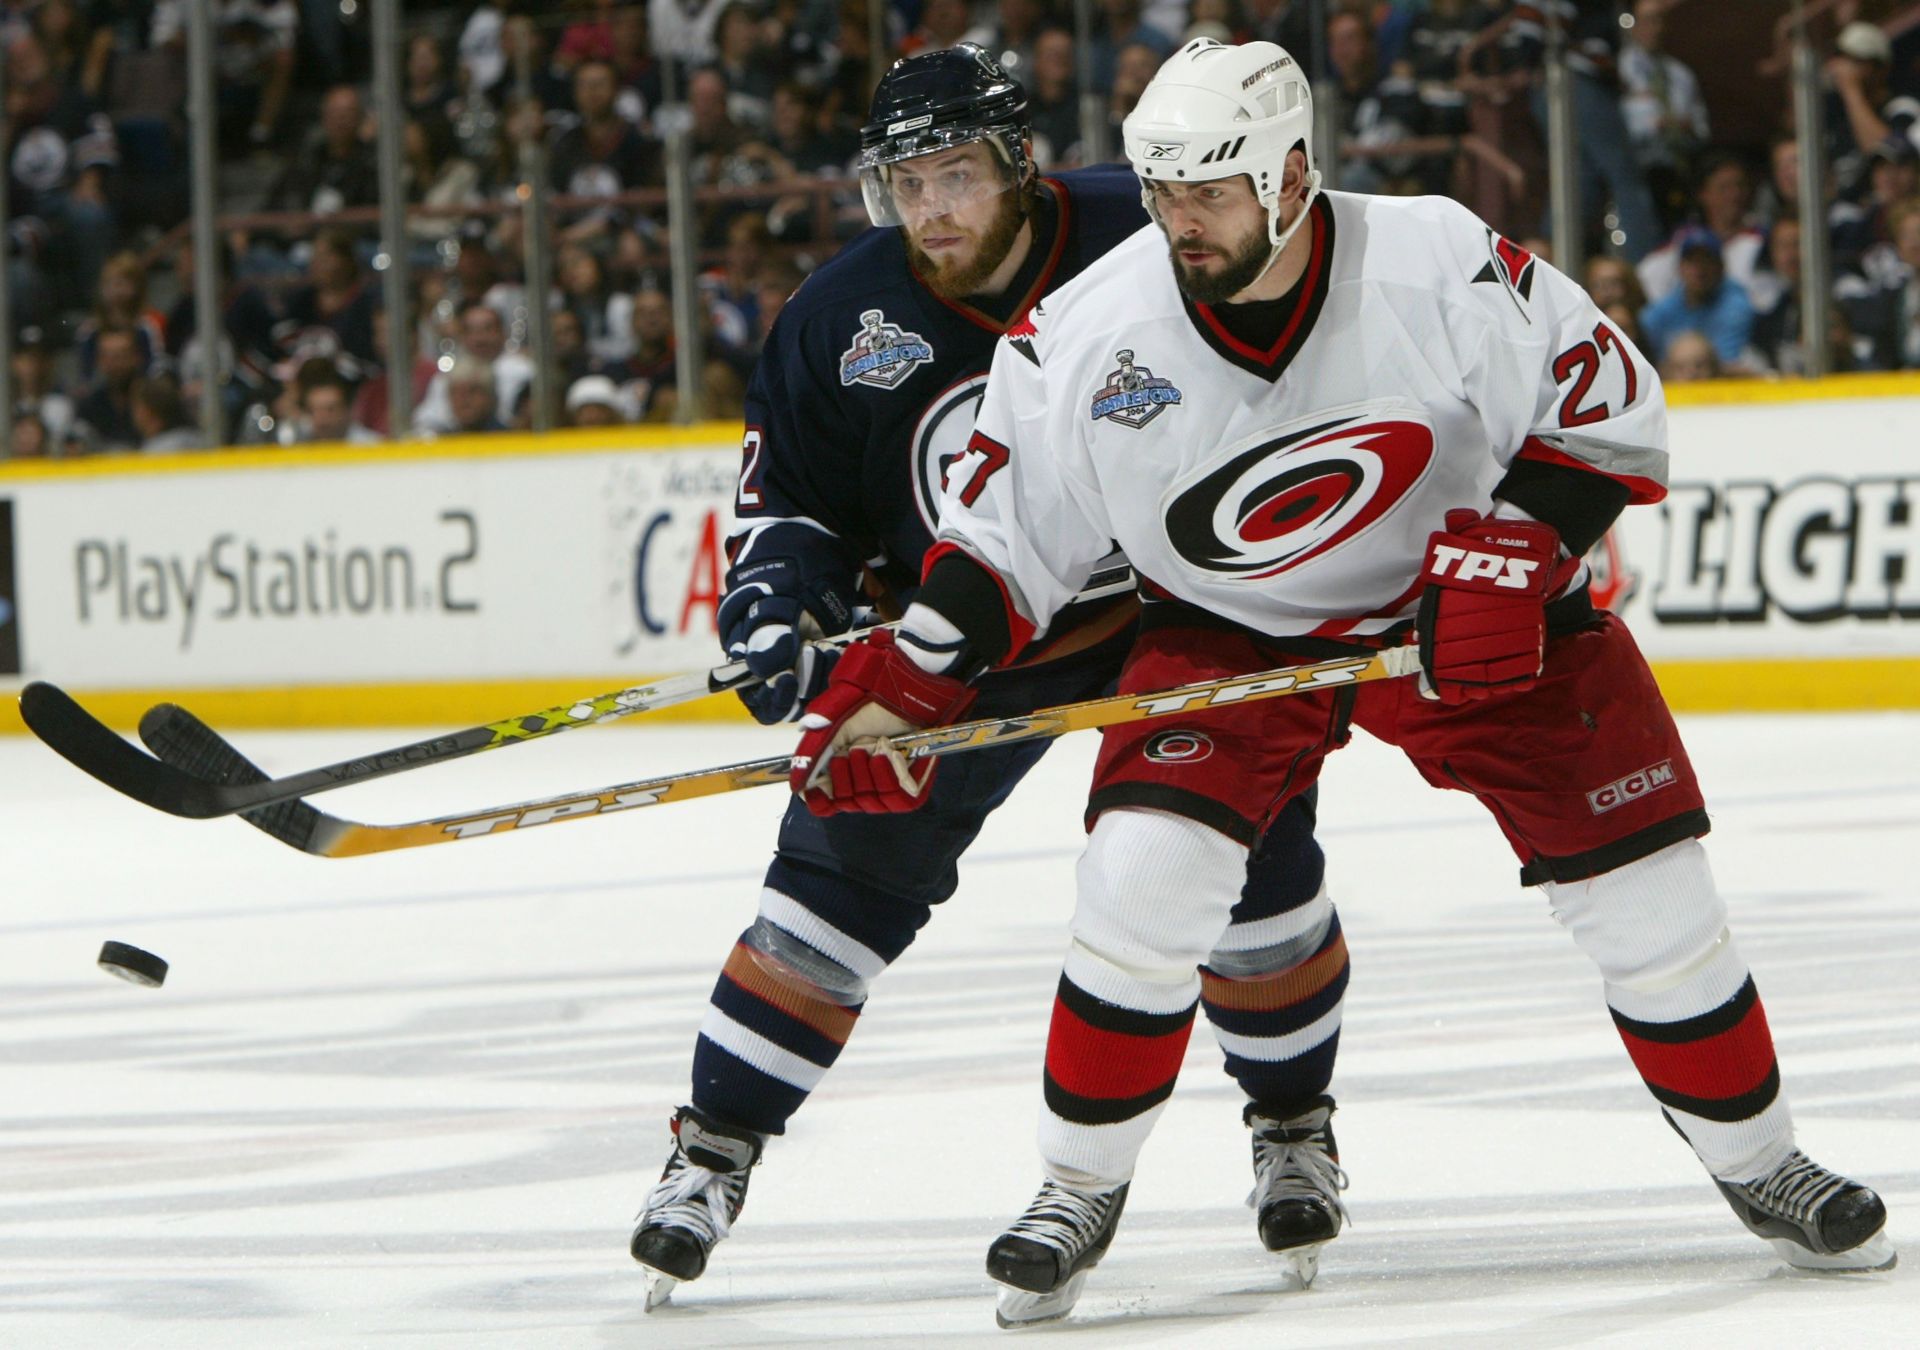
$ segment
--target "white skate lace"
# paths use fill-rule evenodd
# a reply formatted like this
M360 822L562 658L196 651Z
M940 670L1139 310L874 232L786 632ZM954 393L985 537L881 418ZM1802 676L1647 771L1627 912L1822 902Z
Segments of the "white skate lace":
M1104 1222L1111 1206L1112 1193L1089 1194L1062 1187L1048 1180L1022 1216L1011 1225L1006 1235L1024 1237L1054 1248L1071 1257L1090 1244Z
M676 1155L676 1165L648 1193L640 1216L641 1227L671 1227L691 1232L711 1246L728 1236L739 1190L743 1188L745 1173L719 1173L687 1161L683 1155Z
M1346 1225L1352 1221L1338 1194L1348 1188L1349 1177L1317 1141L1294 1142L1257 1134L1254 1141L1255 1161L1255 1184L1247 1199L1248 1207L1260 1210L1266 1202L1288 1198L1307 1198L1325 1202Z
M1770 1175L1740 1187L1768 1208L1802 1223L1809 1223L1823 1204L1849 1184L1846 1178L1833 1173L1813 1162L1796 1148Z

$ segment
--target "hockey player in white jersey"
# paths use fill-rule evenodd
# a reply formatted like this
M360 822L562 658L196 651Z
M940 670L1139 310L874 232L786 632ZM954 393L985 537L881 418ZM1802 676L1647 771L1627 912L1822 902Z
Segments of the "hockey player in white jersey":
M970 679L1031 639L1117 541L1141 576L1148 603L1120 688L1145 691L1417 639L1423 675L1163 721L1109 727L1095 773L1070 946L1049 1037L1040 1145L1046 1180L1031 1207L989 1250L1004 1324L1063 1315L1113 1236L1138 1154L1166 1098L1259 822L1309 786L1354 724L1400 748L1433 786L1471 792L1488 808L1558 920L1600 968L1608 1007L1636 1069L1742 1221L1797 1267L1863 1269L1892 1264L1883 1204L1870 1189L1815 1164L1797 1149L1765 1015L1699 844L1709 822L1684 746L1643 658L1619 619L1591 607L1581 557L1626 505L1664 496L1667 431L1659 377L1578 286L1450 201L1322 193L1311 159L1311 91L1289 54L1268 42L1229 48L1203 38L1169 58L1124 125L1126 150L1155 221L1046 300L1000 342L968 456L954 466L922 587L897 639L885 634L843 661L806 720L793 783L817 810L909 808L926 789L877 738L929 722ZM1260 1236L1307 1280L1345 1215L1328 1096L1250 1102ZM1323 993L1311 960L1236 994L1253 1006L1296 1005Z

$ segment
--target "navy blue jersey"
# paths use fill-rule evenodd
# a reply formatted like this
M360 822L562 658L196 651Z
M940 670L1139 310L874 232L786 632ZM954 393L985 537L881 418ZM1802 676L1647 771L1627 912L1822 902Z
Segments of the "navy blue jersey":
M1038 223L1052 226L1036 243L1004 321L970 304L940 298L915 275L899 228L869 229L809 276L778 317L748 385L743 467L736 500L735 541L757 527L785 520L813 525L842 542L850 573L865 563L904 604L918 583L923 555L931 546L944 471L966 448L998 337L1032 305L1147 223L1136 178L1123 166L1100 166L1041 179Z

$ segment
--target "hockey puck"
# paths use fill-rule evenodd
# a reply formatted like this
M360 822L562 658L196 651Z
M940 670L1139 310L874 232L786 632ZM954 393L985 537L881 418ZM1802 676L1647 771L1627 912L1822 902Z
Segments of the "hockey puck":
M167 961L140 948L124 943L110 940L103 943L97 963L108 972L131 983L148 987L157 987L163 984L169 968Z

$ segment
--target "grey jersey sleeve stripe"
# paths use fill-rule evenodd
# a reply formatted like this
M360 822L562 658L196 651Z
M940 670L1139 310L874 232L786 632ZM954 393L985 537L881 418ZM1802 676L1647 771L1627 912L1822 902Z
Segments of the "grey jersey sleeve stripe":
M1652 447L1632 446L1566 432L1535 432L1535 439L1599 472L1615 477L1642 479L1665 486L1668 481L1670 457L1666 450Z

